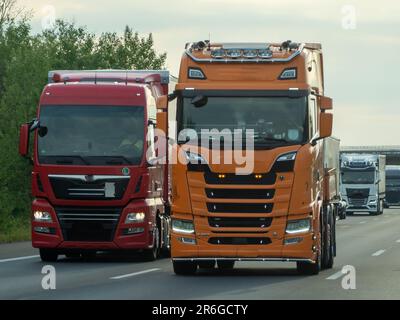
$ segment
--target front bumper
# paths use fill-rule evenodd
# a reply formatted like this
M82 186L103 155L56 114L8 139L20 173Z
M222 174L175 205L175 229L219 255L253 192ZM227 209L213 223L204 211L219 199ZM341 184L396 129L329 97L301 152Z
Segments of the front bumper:
M291 235L284 238L273 238L270 243L266 244L248 245L236 245L210 244L208 240L216 234L211 235L206 238L193 235L191 236L174 233L171 235L172 249L171 255L173 260L184 260L188 261L207 260L224 260L247 261L281 261L285 262L296 261L307 261L314 262L317 257L315 249L317 246L317 241L313 233ZM292 244L284 244L284 239L293 239L296 238L302 238L301 242ZM183 243L181 238L188 238L195 239L196 244ZM240 237L254 237L254 234L240 234ZM234 236L238 237L238 234L224 234L224 237Z
M151 215L152 209L143 201L133 201L123 208L116 227L112 241L66 241L60 222L55 209L46 200L40 199L36 199L32 204L32 212L39 210L46 211L51 214L53 222L47 223L32 221L32 246L35 248L61 249L108 250L117 250L144 249L153 247L153 221L155 221ZM146 219L143 223L129 224L124 223L126 216L129 212L135 212L135 210L146 211ZM143 232L136 234L128 235L124 235L124 230L131 228L143 228ZM52 234L35 232L35 227L44 227L52 229Z

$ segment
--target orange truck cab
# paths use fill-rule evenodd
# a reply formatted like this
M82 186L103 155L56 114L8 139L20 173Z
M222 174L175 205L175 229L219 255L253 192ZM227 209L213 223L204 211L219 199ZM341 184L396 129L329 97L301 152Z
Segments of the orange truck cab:
M187 44L181 61L179 79L174 93L169 99L177 98L177 154L185 156L187 161L175 161L172 167L172 223L171 242L173 267L176 274L193 274L200 268L214 268L216 264L221 269L233 268L235 261L271 261L296 262L298 271L305 274L318 274L321 269L332 267L336 252L335 225L337 210L337 194L329 188L337 188L331 177L335 177L334 168L324 166L324 140L331 136L333 117L331 112L332 100L324 96L323 57L320 44L285 42L280 44L270 43L211 43L207 41ZM238 149L241 155L248 152L251 156L245 162L235 161ZM233 131L233 142L229 145L226 138ZM202 139L192 139L196 135Z

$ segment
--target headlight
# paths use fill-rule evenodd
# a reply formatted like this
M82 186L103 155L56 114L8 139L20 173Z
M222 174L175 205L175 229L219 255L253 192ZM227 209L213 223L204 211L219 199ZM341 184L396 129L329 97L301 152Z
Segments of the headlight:
M206 164L206 162L204 158L201 155L189 152L185 152L186 157L189 163L196 164Z
M276 161L278 162L285 161L294 161L296 158L297 152L291 152L289 153L288 153L280 155Z
M180 220L175 220L175 218L172 222L172 227L173 231L180 233L191 234L195 233L194 232L194 225L192 221Z
M311 221L308 217L307 219L296 220L288 221L286 229L286 233L288 234L303 233L310 231L311 227Z
M34 219L34 221L39 222L52 222L52 218L50 213L45 211L34 211L33 215Z
M129 213L126 218L125 223L125 224L136 223L140 223L144 221L145 219L145 213L143 212L138 212L136 213Z

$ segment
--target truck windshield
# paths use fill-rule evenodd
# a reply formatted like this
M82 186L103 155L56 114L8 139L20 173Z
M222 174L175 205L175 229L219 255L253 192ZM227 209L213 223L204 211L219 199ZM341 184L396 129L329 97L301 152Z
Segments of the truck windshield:
M53 106L46 105L41 107L40 116L40 128L38 138L38 155L40 163L47 164L80 165L136 165L141 162L144 146L144 108L136 106Z
M375 171L371 170L355 171L349 171L345 170L347 171L342 171L342 183L345 184L373 184L375 181Z
M215 129L220 132L225 129L229 129L232 133L235 129L245 130L250 129L254 130L254 140L255 146L274 146L300 144L305 142L308 138L307 119L307 97L296 98L282 97L207 97L203 106L197 107L192 104L192 98L184 98L180 99L178 115L179 123L179 130L188 129L192 129L196 131L199 138L202 130L210 130Z

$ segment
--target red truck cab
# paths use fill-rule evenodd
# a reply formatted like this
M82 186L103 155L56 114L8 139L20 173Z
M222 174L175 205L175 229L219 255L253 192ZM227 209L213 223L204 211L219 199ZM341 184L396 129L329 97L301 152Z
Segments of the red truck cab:
M151 160L156 158L154 132L156 127L167 129L167 98L170 75L167 71L53 71L49 73L49 84L45 87L41 96L36 119L21 126L19 153L27 158L29 147L29 136L32 131L34 138L33 148L32 197L32 247L39 248L42 261L56 261L60 253L68 256L91 255L98 251L119 250L141 250L147 259L155 260L162 249L169 250L169 196L167 164L154 164Z

